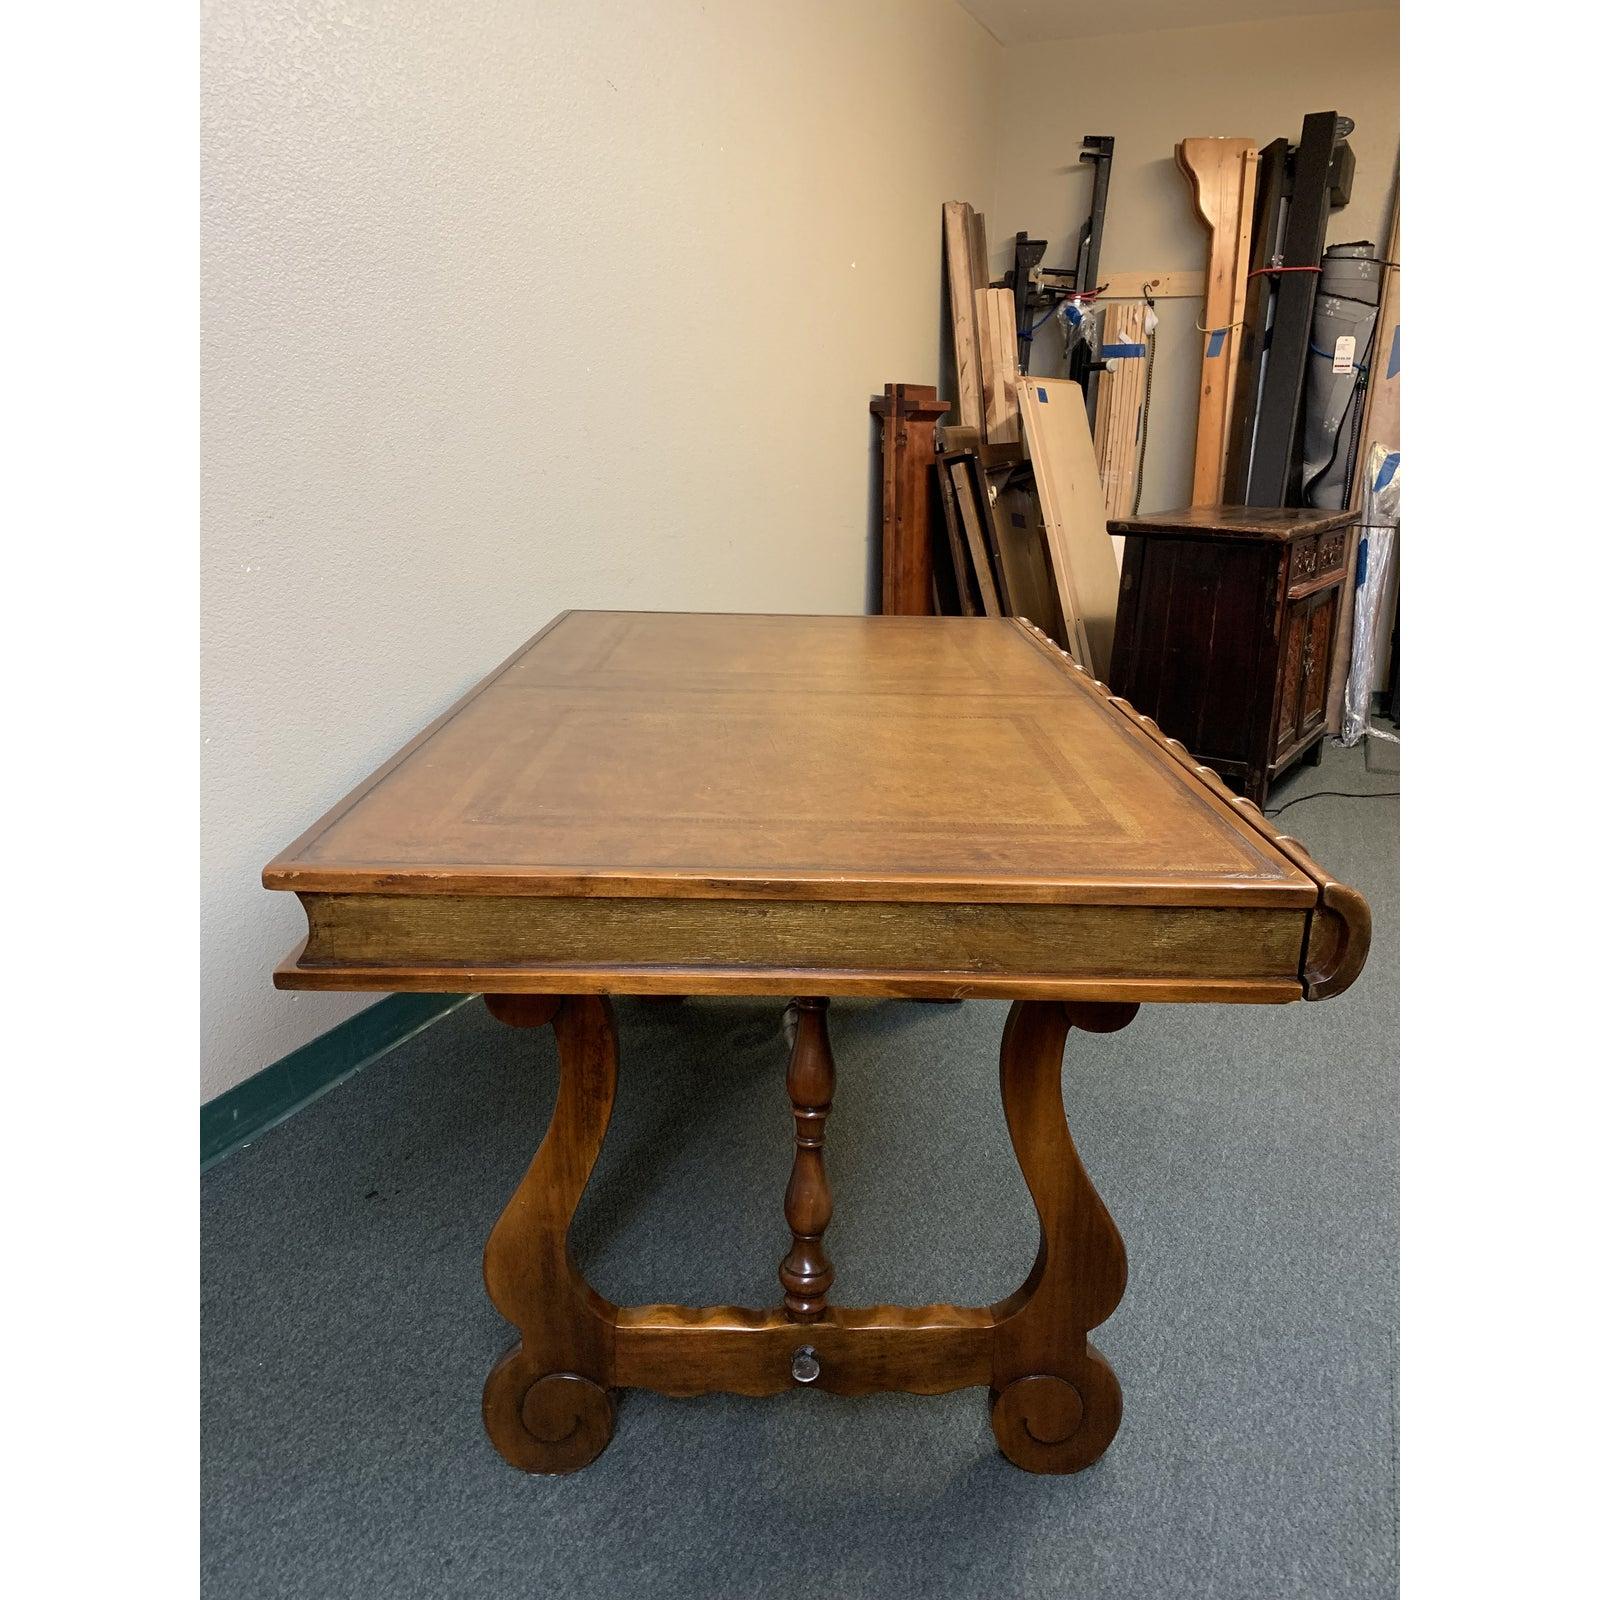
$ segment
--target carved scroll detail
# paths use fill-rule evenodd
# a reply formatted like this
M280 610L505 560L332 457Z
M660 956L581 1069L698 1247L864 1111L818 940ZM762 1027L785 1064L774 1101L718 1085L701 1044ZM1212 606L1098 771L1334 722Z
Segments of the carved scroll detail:
M1120 1233L1086 1173L1070 1135L1061 1094L1060 1069L1069 1023L1090 1032L1109 1032L1128 1024L1137 1008L1125 1005L1026 1001L1013 1004L1003 1038L1001 1060L1002 1101L1015 1152L1040 1218L1040 1247L1025 1300L995 1328L991 1423L1001 1449L1014 1464L1036 1472L1075 1472L1097 1460L1115 1435L1121 1419L1121 1392L1113 1371L1085 1335L1114 1311L1126 1286L1126 1256Z
M491 1442L510 1463L530 1472L567 1472L595 1458L612 1436L613 1412L607 1388L612 1378L615 1309L592 1290L570 1260L567 1239L570 1224L596 1161L610 1120L617 1082L616 1031L610 1002L600 997L573 997L553 1009L561 1076L550 1124L529 1169L491 1233L484 1252L484 1279L492 1303L522 1335L492 1371L485 1387L482 1413ZM493 1008L498 1018L528 1027L545 1007L511 1001Z

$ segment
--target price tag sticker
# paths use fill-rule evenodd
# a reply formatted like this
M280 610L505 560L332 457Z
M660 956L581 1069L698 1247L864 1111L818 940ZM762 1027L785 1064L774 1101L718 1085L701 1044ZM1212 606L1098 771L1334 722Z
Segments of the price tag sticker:
M1335 340L1332 364L1332 369L1335 374L1348 374L1354 370L1356 340L1354 336L1348 335L1339 337Z

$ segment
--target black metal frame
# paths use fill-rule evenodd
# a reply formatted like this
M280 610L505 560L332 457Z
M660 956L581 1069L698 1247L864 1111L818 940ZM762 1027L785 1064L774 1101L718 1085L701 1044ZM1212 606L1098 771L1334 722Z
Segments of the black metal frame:
M1353 158L1337 155L1350 124L1334 111L1307 115L1296 148L1279 139L1260 153L1250 275L1247 291L1224 496L1229 503L1261 507L1288 506L1299 502L1299 470L1303 447L1304 388L1317 286L1317 271L1322 258L1334 183L1348 191Z
M1080 227L1073 267L1047 270L1041 266L1048 242L1020 232L1015 236L1013 265L1004 282L1013 290L1017 326L1019 367L1024 374L1030 370L1031 346L1036 315L1063 300L1096 288L1115 139L1111 136L1083 136L1079 160L1094 165L1093 185L1088 216ZM1097 372L1088 349L1078 344L1069 359L1068 376L1082 385L1092 426Z
M1084 136L1085 150L1080 153L1080 161L1094 163L1094 173L1090 212L1080 231L1074 281L1080 291L1096 289L1114 142L1112 136ZM1099 370L1087 345L1081 341L1073 347L1068 366L1068 377L1082 386L1088 419L1092 430L1094 424Z

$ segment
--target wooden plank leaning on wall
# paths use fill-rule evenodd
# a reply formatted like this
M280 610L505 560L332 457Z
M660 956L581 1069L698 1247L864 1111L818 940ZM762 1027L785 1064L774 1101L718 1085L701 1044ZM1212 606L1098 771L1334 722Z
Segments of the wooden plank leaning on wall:
M1396 451L1400 448L1400 393L1399 334L1401 286L1400 281L1400 203L1396 190L1389 240L1384 259L1393 265L1385 267L1374 339L1368 357L1368 389L1356 459L1357 466L1347 490L1346 507L1360 509L1369 453L1376 442ZM1327 716L1329 727L1336 732L1342 727L1344 694L1351 661L1355 576L1360 530L1359 523L1349 543L1346 578L1337 625L1328 689Z
M1247 282L1258 153L1251 139L1189 138L1175 146L1175 161L1190 181L1198 217L1211 234L1201 328L1205 330L1191 503L1205 508L1221 504L1240 347L1239 333Z
M1009 288L980 289L975 297L983 401L984 437L989 445L1012 444L1021 441L1017 388L1020 372L1014 296Z
M1072 656L1093 678L1109 673L1119 588L1118 567L1106 526L1104 500L1081 388L1068 380L1029 377L1018 386L1024 433L1045 528L1050 559Z
M946 256L957 385L955 418L959 426L977 428L982 438L984 419L980 353L976 324L975 294L988 286L986 239L983 218L965 201L946 201L943 208Z
M949 406L930 385L886 384L882 396L871 399L870 410L882 420L881 611L887 615L933 615L937 610L933 571L933 484L931 476L935 452L935 425Z

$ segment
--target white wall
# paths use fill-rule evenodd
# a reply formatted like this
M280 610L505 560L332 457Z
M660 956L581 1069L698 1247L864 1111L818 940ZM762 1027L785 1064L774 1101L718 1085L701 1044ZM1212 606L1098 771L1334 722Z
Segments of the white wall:
M1351 204L1330 216L1328 243L1366 238L1385 245L1399 137L1399 15L1393 8L1013 46L1005 51L1005 78L996 150L995 203L985 222L996 276L1009 266L1007 242L1019 229L1051 240L1046 265L1070 262L1089 199L1090 173L1076 158L1084 134L1112 134L1116 143L1101 261L1104 272L1205 267L1207 236L1195 216L1189 186L1173 161L1174 144L1190 136L1248 137L1263 145L1280 136L1296 141L1305 113L1332 110L1353 117L1357 173ZM1202 336L1196 329L1200 300L1166 300L1158 303L1157 361L1142 510L1151 512L1189 504ZM1033 371L1059 373L1060 342L1048 326L1035 341Z
M1102 268L1201 267L1205 243L1171 149L1185 135L1296 136L1304 112L1332 108L1356 117L1357 193L1329 238L1382 237L1397 143L1398 37L1394 10L1003 47L948 0L208 0L203 6L203 1095L211 1098L369 1003L366 997L276 994L268 974L304 933L297 903L258 886L265 860L556 611L574 605L857 612L871 605L875 430L866 402L888 380L941 382L941 202L962 197L986 212L995 277L1017 228L1049 237L1058 263L1088 204L1079 136L1109 131L1118 139ZM1192 301L1165 302L1145 510L1187 502L1199 343ZM1041 337L1034 370L1057 370Z
M952 0L393 0L206 0L203 18L203 1100L218 1094L368 1003L368 997L275 994L269 971L304 933L297 902L259 888L260 867L329 804L559 609L576 605L860 612L869 594L870 465L876 437L866 402L888 380L939 382L941 201L958 195L986 207L1002 49Z

